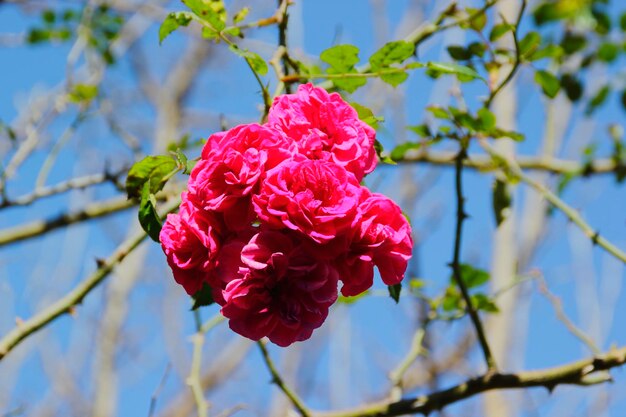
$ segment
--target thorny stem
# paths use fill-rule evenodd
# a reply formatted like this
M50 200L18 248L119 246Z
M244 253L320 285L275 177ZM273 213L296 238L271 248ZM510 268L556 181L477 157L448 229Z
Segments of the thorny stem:
M453 254L453 259L451 265L453 273L453 277L461 292L463 298L466 304L467 311L475 328L480 345L489 371L492 372L497 372L497 366L494 358L491 352L479 315L473 304L467 288L461 275L460 260L460 253L462 237L462 230L463 222L467 216L464 207L465 199L463 195L462 178L463 160L467 157L465 147L461 145L462 147L456 158L455 165L455 182L457 210L455 236Z
M521 63L521 58L519 48L519 42L518 38L519 26L524 13L525 9L527 5L527 0L522 0L518 16L516 22L515 27L512 33L514 43L515 47L515 60L513 66L507 76L490 94L488 98L485 103L485 108L489 109L493 101L499 92L511 81L518 69Z
M302 417L310 417L311 413L303 402L291 388L285 383L270 357L266 347L264 341L260 340L257 343L262 354L263 359L272 377L272 382L278 386L281 391L287 396L293 405L298 411Z

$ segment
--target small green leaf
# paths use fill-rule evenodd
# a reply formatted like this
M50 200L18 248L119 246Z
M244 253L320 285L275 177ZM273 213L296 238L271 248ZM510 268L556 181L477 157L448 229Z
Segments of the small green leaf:
M222 1L217 1L211 0L207 1L201 0L181 0L191 11L203 21L209 25L211 30L218 32L222 31L225 27L225 11Z
M461 295L458 290L455 286L450 285L446 290L445 294L441 301L441 306L444 311L451 312L459 310L462 310L462 302Z
M262 76L266 75L268 71L268 66L265 60L260 56L256 53L246 50L244 50L232 44L229 48L230 50L239 56L244 58L249 64L254 71L258 74Z
M541 87L544 94L550 98L554 98L558 93L560 89L560 83L557 77L547 71L543 70L539 70L535 72L535 80Z
M492 191L492 202L493 210L496 222L496 227L499 227L502 222L508 217L512 201L512 197L509 190L509 185L505 182L496 178L494 181Z
M448 53L453 59L462 61L463 60L468 60L472 58L472 52L464 47L459 45L451 45L446 48L448 52Z
M495 128L496 124L496 117L492 112L485 108L478 109L477 115L481 125L482 130L487 131L491 130L491 129Z
M486 295L481 293L478 293L471 296L472 305L478 310L484 311L488 313L497 313L500 311L495 302Z
M550 44L546 46L537 50L529 56L529 60L534 61L540 60L545 58L558 59L562 56L564 52L562 47L554 44Z
M395 304L399 303L402 286L399 282L399 284L392 285L388 285L388 289L390 297L397 303Z
M194 302L191 309L192 311L204 306L209 306L215 302L213 298L212 291L211 287L207 283L203 283L202 288L192 296Z
M242 22L247 16L250 10L250 8L248 7L244 7L236 13L233 17L233 22L236 24Z
M90 101L98 95L98 85L82 84L74 84L72 89L68 95L69 100L75 103L82 103Z
M437 106L430 106L426 108L435 118L442 119L450 119L450 115L447 110Z
M192 19L191 13L187 12L173 12L168 14L168 15L161 25L159 29L159 44L161 44L165 38L181 26L187 26Z
M524 58L528 57L536 51L541 41L541 37L539 33L534 31L531 31L522 38L519 42L519 48L518 52L521 57Z
M622 31L626 32L626 12L625 12L621 14L620 19L620 27Z
M571 55L577 52L582 50L586 45L587 39L584 35L571 33L572 32L566 32L565 36L561 42L561 45L564 51L567 55Z
M373 71L376 71L381 68L386 68L393 64L402 64L403 62L414 54L415 47L413 43L401 40L399 41L393 41L386 44L372 55L369 59L370 64Z
M476 268L468 264L460 264L459 266L462 280L468 289L475 288L480 286L486 283L490 278L489 273L484 270Z
M401 71L396 72L386 73L381 74L380 79L390 85L396 87L404 82L408 77L408 73Z
M360 61L358 56L359 50L355 45L337 45L323 51L320 55L320 59L328 64L338 72L336 73L347 73Z
M514 30L514 26L508 23L501 23L496 25L492 28L489 36L489 40L492 42L496 41L509 31L513 31Z
M424 124L419 124L421 125L407 126L407 129L412 131L421 137L428 137L432 136L431 130L430 129L428 125Z
M367 290L355 296L344 296L340 294L337 300L337 303L350 305L370 294L370 290Z
M470 78L468 79L482 78L475 70L469 67L455 63L427 62L427 68L432 71L436 73L445 74L453 74L459 76L464 76ZM459 81L463 81L460 77Z
M129 198L137 198L141 197L143 188L146 183L149 184L149 193L154 194L163 188L164 184L163 180L175 170L177 169L177 163L171 156L148 156L133 165L129 171L126 182L126 190Z
M570 101L575 102L581 98L583 91L582 85L578 78L571 74L563 74L560 81L561 87L565 90L566 94Z
M621 96L621 103L624 110L626 110L626 89L622 91Z
M45 23L50 25L55 23L56 19L56 16L54 11L49 9L47 9L42 12L42 19Z
M466 10L469 16L474 15L476 16L470 21L470 27L474 30L478 32L482 31L485 26L487 22L487 16L485 12L481 12L479 9L467 7Z
M395 161L398 161L403 159L408 151L412 150L416 150L420 149L424 144L420 142L407 142L402 144L398 145L392 150L390 154L390 158Z
M372 110L355 102L351 102L350 104L357 112L359 119L377 131L380 122L384 121L384 117L378 117L373 114Z
M615 44L609 42L605 42L600 45L598 52L598 58L603 61L609 63L607 62L612 62L618 57L619 53L619 47Z
M141 191L141 200L138 215L139 223L146 232L155 242L159 242L159 235L162 227L160 219L156 209L156 200L154 195L150 191L150 182L145 182Z
M585 111L586 115L590 115L600 106L606 101L610 92L610 88L609 85L605 85L592 97L587 106Z

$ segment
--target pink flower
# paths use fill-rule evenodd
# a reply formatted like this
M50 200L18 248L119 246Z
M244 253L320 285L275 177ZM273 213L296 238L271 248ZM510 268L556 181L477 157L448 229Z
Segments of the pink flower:
M269 172L259 192L253 199L255 210L260 220L273 228L287 228L303 233L317 243L326 243L348 231L355 216L361 192L361 188L354 176L339 165L327 161L296 158L285 162L275 169Z
M330 264L316 259L303 251L301 246L286 234L276 231L260 231L242 249L239 276L228 283L224 292L225 303L222 308L222 314L230 319L229 324L232 330L255 341L266 336L273 342L281 346L287 346L294 342L308 339L316 328L320 327L327 316L329 307L336 301L338 276L337 272Z
M324 89L315 87L310 84L299 85L297 93L278 96L274 100L268 116L268 125L278 129L297 142L299 152L312 159L321 159L334 162L344 167L355 175L359 182L364 175L373 171L376 165L376 154L374 149L375 131L359 119L357 112L336 93L329 94Z
M162 248L166 255L167 261L173 272L175 281L184 287L188 295L193 295L201 289L204 283L210 283L212 279L212 262L219 248L217 231L219 227L218 220L210 215L195 208L188 200L185 193L183 193L183 200L178 214L169 214L166 221L161 230L160 237Z
M349 254L338 262L344 284L341 291L343 295L352 296L362 293L372 285L374 264L378 267L383 282L388 285L394 285L400 283L404 277L408 261L411 257L413 246L410 227L400 208L391 200L383 195L375 193L367 196L359 206L358 215L354 224L355 234L350 245Z
M195 205L205 210L226 212L226 220L230 227L239 228L252 221L254 216L250 202L250 197L257 189L267 170L272 168L287 158L291 157L295 151L295 144L278 131L256 124L238 126L226 132L221 132L210 137L202 152L202 158L192 170L188 185L190 198Z

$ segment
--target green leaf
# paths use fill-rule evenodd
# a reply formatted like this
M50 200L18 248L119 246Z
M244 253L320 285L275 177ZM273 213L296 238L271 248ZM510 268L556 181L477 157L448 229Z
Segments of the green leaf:
M447 287L444 296L441 301L441 305L443 310L449 312L460 310L462 310L462 302L461 295L456 287L452 285Z
M626 110L626 89L622 91L621 96L621 103L624 110Z
M337 300L337 303L350 305L370 294L370 290L367 290L355 296L344 296L340 294Z
M512 197L510 193L508 183L496 178L494 181L492 191L492 205L496 223L496 227L499 227L502 222L507 218L510 212L510 208L512 201Z
M351 102L350 104L357 112L359 119L377 131L380 122L384 121L384 117L378 117L373 114L372 110L360 104L355 102Z
M514 30L514 26L508 23L499 23L501 24L496 24L490 31L489 39L492 43L500 38L505 34L510 31L512 32Z
M340 78L333 78L332 81L335 87L343 90L349 93L352 93L367 83L366 77L342 77ZM333 72L331 67L328 71L331 75ZM352 72L356 74L356 71Z
M558 93L560 89L560 83L557 77L547 71L543 70L539 70L535 72L535 80L541 87L544 94L550 98L554 98Z
M402 144L398 145L392 150L390 154L390 158L395 161L402 160L408 151L420 149L424 144L420 142L407 142Z
M467 288L469 289L478 287L486 283L490 278L489 273L484 270L476 268L468 264L460 264L459 266L460 268L461 278Z
M181 26L187 26L192 19L191 13L187 12L173 12L168 14L168 15L161 25L159 29L159 44L161 44L166 37L176 30Z
M450 115L447 110L437 106L430 106L426 108L435 118L442 119L450 119Z
M155 242L159 242L159 235L162 227L160 219L156 209L156 200L154 194L151 193L150 188L150 182L145 182L141 191L141 200L138 215L139 222L142 227Z
M612 62L618 57L619 53L619 47L615 44L607 42L603 42L600 46L598 50L598 58L603 61L609 63L607 62Z
M521 142L525 139L524 135L518 132L505 130L497 128L493 128L489 133L492 137L497 139L498 138L507 137L515 141Z
M202 288L192 296L194 302L191 309L192 311L204 306L209 306L215 302L212 295L212 289L207 283L203 283Z
M482 77L473 69L469 67L462 65L454 63L428 62L426 66L430 70L440 74L453 74L459 76L464 76L473 79L477 78L482 79ZM463 81L460 77L459 81Z
M432 136L431 130L430 129L428 125L424 124L419 124L421 125L407 126L407 129L412 131L421 137L428 137Z
M408 74L405 72L397 71L399 72L385 73L381 74L380 79L388 84L389 84L394 87L396 87L404 82L408 78Z
M468 60L472 58L472 52L465 48L465 47L458 45L451 45L446 48L448 52L448 53L453 59L458 60Z
M242 49L235 45L231 45L229 48L232 52L245 59L256 73L262 76L266 75L268 71L268 66L265 60L260 56L256 53L246 50Z
M560 45L550 44L546 46L537 50L529 56L529 60L534 61L540 60L545 58L558 59L564 54L563 49Z
M337 45L323 51L320 55L320 59L328 64L338 72L335 73L346 73L353 69L353 68L359 61L358 52L359 54L359 49L353 45Z
M584 35L576 34L567 31L561 43L561 45L564 51L567 55L571 55L583 49L586 45L587 39Z
M45 23L51 25L52 23L53 25L56 20L56 16L54 11L49 9L47 9L42 12L42 19Z
M149 184L149 193L154 194L163 188L164 184L164 179L177 169L177 163L171 156L147 156L140 161L134 164L129 171L126 182L126 191L129 198L138 198L142 196L144 184Z
M474 15L476 16L470 21L470 27L474 30L478 32L482 31L485 26L487 22L487 16L485 12L480 12L480 10L475 8L471 8L467 7L466 10L469 16Z
M484 311L490 313L497 313L500 311L495 302L486 295L481 293L478 293L471 296L472 305L478 310Z
M250 10L250 8L248 7L244 7L236 13L233 17L233 22L236 24L242 22L247 16Z
M402 286L400 282L399 284L392 285L388 285L388 289L390 297L397 303L395 304L399 303Z
M90 101L98 95L98 85L82 84L74 84L72 89L68 95L69 100L75 103L82 103Z
M519 42L518 48L519 46L518 54L523 58L527 57L536 51L541 41L541 37L539 33L534 31L531 31L524 36Z
M211 30L218 32L222 31L225 27L225 10L222 1L208 0L181 0L195 15L210 26Z
M574 75L570 74L563 74L560 81L561 87L565 90L566 94L570 101L575 102L581 98L583 90L581 82Z
M369 59L370 64L373 71L377 71L379 69L388 67L393 64L402 64L403 62L414 54L415 47L412 43L401 40L399 41L394 41L386 43L386 44L372 55ZM352 64L356 64L358 60Z
M495 128L496 124L496 117L492 112L485 108L478 109L477 115L481 125L482 130L487 131L491 130L491 129Z
M595 94L589 102L587 106L585 111L586 115L590 115L600 106L606 101L610 92L610 88L609 85L605 85Z
M624 12L620 17L620 27L622 31L626 32L626 12Z

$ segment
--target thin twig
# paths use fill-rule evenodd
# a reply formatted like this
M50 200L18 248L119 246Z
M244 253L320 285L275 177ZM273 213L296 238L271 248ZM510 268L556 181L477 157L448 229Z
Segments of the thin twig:
M38 200L43 198L60 194L73 190L78 190L107 182L110 182L120 188L119 179L124 173L129 172L126 166L124 169L112 173L108 172L101 174L88 175L74 178L49 186L35 188L33 192L14 198L6 199L0 203L0 208L19 206L26 206L31 204Z
M194 314L197 332L190 338L193 344L193 349L192 362L189 374L186 381L192 392L196 406L198 417L208 417L209 404L205 397L201 383L202 350L204 342L204 334L201 330L202 325L199 316L199 311L195 309Z
M461 274L460 258L460 254L462 238L462 230L463 222L467 216L464 207L465 199L463 195L462 178L463 161L467 155L463 145L457 156L455 166L455 181L457 212L454 244L453 251L453 258L451 266L453 273L453 277L461 292L463 298L466 304L466 309L475 328L480 345L489 371L494 372L497 370L497 366L489 346L483 326L477 311L473 304L467 288Z
M0 247L8 244L35 237L44 234L53 230L84 221L101 217L128 209L136 205L135 201L126 199L125 197L116 197L111 199L99 202L89 204L81 210L63 214L46 220L38 220L28 223L0 230Z
M516 389L534 387L544 387L551 391L558 385L569 384L585 386L611 381L604 371L619 367L626 363L626 346L618 349L613 349L601 356L597 356L551 368L509 374L489 373L470 379L450 388L425 395L392 402L385 401L367 405L351 410L312 413L313 417L387 417L414 414L428 415L434 411L441 410L446 406L463 400L487 391L506 389Z
M263 359L272 377L272 382L278 386L281 391L286 395L302 417L310 417L311 413L300 398L297 395L284 381L277 370L271 358L270 357L264 342L262 340L257 342L262 354Z
M552 305L555 311L557 318L564 324L571 334L577 338L588 347L592 354L597 355L601 355L601 350L589 336L568 318L564 311L561 299L549 291L545 280L541 274L537 274L539 289L540 293L543 294Z
M168 362L164 373L159 384L153 393L151 397L149 409L148 417L153 417L156 409L156 403L165 384L169 375L172 366L171 362Z
M584 220L580 213L567 204L555 194L542 184L536 181L524 173L516 162L507 158L503 155L497 152L494 148L489 145L485 139L480 139L479 142L483 149L491 155L495 163L500 164L503 170L538 191L545 199L562 212L575 224L582 230L585 235L591 239L593 243L599 245L616 258L626 264L626 253L620 249L603 237Z
M523 0L519 11L514 29L512 32L512 35L515 47L515 60L511 69L507 76L490 94L485 103L485 108L489 108L497 95L513 78L517 71L521 63L521 58L519 48L519 44L518 35L520 23L526 8L527 4L527 0Z
M142 231L123 242L110 257L98 263L98 267L94 272L67 294L50 306L41 311L25 321L20 321L18 325L0 340L0 361L16 346L25 339L50 323L60 316L73 312L76 306L113 271L114 267L121 263L125 258L129 254L146 238L146 233ZM165 214L174 210L179 206L180 201L172 201L164 209Z
M402 384L402 379L409 368L415 361L418 357L424 353L423 341L426 333L425 326L417 329L413 336L410 348L408 353L401 361L395 369L390 372L389 377L391 383L394 388L401 388Z
M564 175L575 175L588 176L602 174L614 174L621 168L613 159L609 158L596 159L586 163L581 163L576 161L543 156L537 157L520 155L515 157L518 165L523 169L543 171L553 174ZM442 151L429 152L424 151L413 155L405 155L400 159L394 161L398 163L416 163L416 162L447 166L453 166L455 163L456 152ZM481 171L494 171L500 169L499 165L488 155L478 154L473 154L464 159L463 164L464 167L474 169Z

